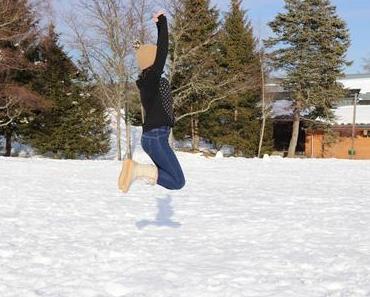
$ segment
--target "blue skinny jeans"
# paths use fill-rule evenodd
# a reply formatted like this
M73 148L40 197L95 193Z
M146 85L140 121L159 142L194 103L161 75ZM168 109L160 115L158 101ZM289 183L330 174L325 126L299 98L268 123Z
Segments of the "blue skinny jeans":
M171 148L168 142L170 131L170 127L166 126L161 127L152 129L142 134L141 143L144 150L150 157L158 169L158 178L157 183L165 188L172 190L178 190L185 186L185 180L183 172L178 160L174 152Z

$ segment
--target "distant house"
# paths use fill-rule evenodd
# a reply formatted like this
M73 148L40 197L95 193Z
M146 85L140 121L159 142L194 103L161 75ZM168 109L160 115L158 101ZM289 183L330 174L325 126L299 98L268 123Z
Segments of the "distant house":
M356 75L349 75L339 81L349 90L355 90L360 92L358 101L356 105L355 124L353 126L354 114L354 97L342 98L333 110L336 120L331 134L326 133L323 129L318 128L312 129L307 129L305 123L304 114L301 115L303 119L300 129L300 135L297 148L297 154L303 155L307 157L318 158L337 158L370 159L370 74L360 74ZM274 82L270 82L269 90L276 99L274 101L272 105L272 114L274 125L275 150L279 151L286 152L288 148L291 134L292 122L292 117L291 100L289 96L279 85L279 81L275 80ZM355 137L352 137L353 133Z
M285 156L287 154L291 137L292 127L292 117L293 111L291 107L292 102L291 100L290 93L285 90L281 85L283 80L282 78L272 78L267 82L266 87L266 91L272 103L271 117L272 117L273 128L274 150ZM304 122L302 121L300 125L300 131L296 151L297 155L304 155L305 147L305 135Z
M370 159L370 105L359 105L356 109L356 120L354 128L354 137L352 140L353 122L353 106L340 106L334 110L337 120L336 124L332 128L335 137L328 136L323 130L318 129L306 131L305 140L305 154L307 157L318 158L337 158L344 159L348 158L359 159ZM352 152L352 144L354 149Z

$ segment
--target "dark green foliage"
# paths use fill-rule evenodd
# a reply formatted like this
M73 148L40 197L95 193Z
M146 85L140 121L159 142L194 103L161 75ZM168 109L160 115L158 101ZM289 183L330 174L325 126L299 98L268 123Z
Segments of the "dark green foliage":
M336 13L336 9L329 0L285 0L285 12L277 15L275 19L269 25L276 36L266 40L266 45L274 50L271 54L271 63L274 68L286 72L286 77L282 85L292 94L294 111L293 118L292 136L289 147L288 157L294 157L299 134L299 123L301 119L301 111L307 109L318 114L322 118L328 120L333 118L332 108L334 102L343 97L344 93L342 87L337 83L337 79L343 75L343 69L348 63L345 56L350 44L349 33L345 23Z
M109 132L107 126L107 116L101 103L94 95L93 87L87 80L85 75L79 71L58 43L58 37L52 25L47 36L38 50L39 54L45 62L46 68L33 79L33 88L46 97L52 102L52 108L45 112L41 112L35 117L28 118L23 128L22 134L25 141L30 143L40 154L46 154L58 158L87 158L106 153L109 148Z
M343 95L342 89L337 83L337 79L343 75L343 69L348 63L345 56L350 44L349 33L345 23L336 13L336 8L332 6L329 0L285 0L285 12L277 15L274 21L269 24L276 36L267 40L265 44L274 50L271 55L272 64L276 69L283 70L287 76L283 85L293 94L295 108L301 110L308 107L320 110L324 118L331 118L331 105Z
M33 62L38 61L30 54L38 44L37 27L38 21L34 14L29 1L23 0L14 0L12 1L0 1L0 102L0 134L6 138L6 156L11 156L11 143L13 138L18 132L19 124L22 118L33 115L35 112L43 110L48 107L48 102L39 94L31 89L29 76L41 68Z
M171 68L176 70L171 73L171 83L174 93L176 117L178 117L193 110L199 110L214 92L214 88L218 85L217 68L217 36L219 24L218 21L218 12L214 7L210 7L210 0L186 0L182 2L181 8L176 14L170 32L170 46ZM181 135L190 134L190 131L181 130L191 126L182 122L190 118L185 118L177 123L175 130L176 135Z
M256 156L258 149L258 144L261 127L261 114L259 105L261 89L261 78L259 58L256 43L250 22L245 19L245 13L241 8L241 1L231 0L231 11L226 17L224 24L221 28L218 19L218 13L215 9L210 7L210 1L185 0L181 5L175 16L171 32L171 69L175 69L171 75L177 116L204 109L208 103L215 99L210 110L189 117L190 122L184 118L176 123L175 137L191 136L195 139L198 134L214 143L218 148L225 144L234 146L237 156ZM266 134L265 151L271 143L269 130ZM267 124L267 130L271 129L271 125ZM193 149L197 149L193 143Z
M128 85L128 92L127 99L129 103L129 120L132 126L141 126L143 121L142 114L142 108L140 98L140 96L137 90L137 87L135 83L133 83Z
M261 70L256 41L253 35L253 29L250 22L246 18L246 12L241 9L241 1L237 0L231 0L231 11L226 15L225 22L221 31L219 64L223 70L223 76L222 80L230 79L230 77L237 77L236 81L231 86L236 89L254 83L238 92L228 96L221 102L214 106L210 113L202 116L201 121L202 131L205 131L205 137L209 139L219 147L224 144L233 145L238 156L246 156L251 157L257 155L261 126L261 109L259 106L261 90ZM266 152L271 144L271 126L269 123L266 129L265 146L263 151Z
M245 72L248 67L246 67L252 63L258 67L259 63L258 59L258 55L256 47L256 39L254 38L252 25L246 17L246 12L241 7L241 0L231 0L231 8L225 18L225 21L223 26L221 47L222 53L222 65L226 68L231 68L230 71L236 72L238 71Z
M255 156L258 149L258 140L260 125L258 118L259 113L249 106L243 106L243 103L247 103L249 98L239 98L238 103L223 102L214 107L209 114L205 115L205 119L201 121L205 137L215 144L218 149L224 145L231 145L234 147L236 156Z

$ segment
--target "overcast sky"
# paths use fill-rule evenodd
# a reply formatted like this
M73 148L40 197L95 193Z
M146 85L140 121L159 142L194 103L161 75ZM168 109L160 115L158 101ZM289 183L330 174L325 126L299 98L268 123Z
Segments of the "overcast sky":
M370 57L370 38L369 34L370 26L370 0L332 0L332 3L337 6L337 13L346 21L351 33L352 44L348 54L348 59L354 61L353 65L346 69L346 73L359 73L363 72L363 58ZM272 20L277 13L283 10L284 0L243 0L243 6L247 11L248 17L252 20L256 34L265 38L271 34L269 29L267 23ZM63 33L66 29L61 20L60 14L61 8L68 9L74 0L54 0L58 22L58 29ZM228 10L230 1L226 0L212 0L213 4L221 11L221 15Z

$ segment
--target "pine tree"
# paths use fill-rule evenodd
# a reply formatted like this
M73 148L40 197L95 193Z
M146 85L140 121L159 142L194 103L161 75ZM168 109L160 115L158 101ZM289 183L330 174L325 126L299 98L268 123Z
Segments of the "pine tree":
M98 99L93 96L93 87L86 79L84 72L80 72L64 51L63 47L59 45L59 37L55 32L54 26L50 24L49 33L43 40L38 53L46 63L46 69L38 74L33 81L33 88L50 100L53 104L51 109L40 113L35 117L31 118L22 131L24 140L28 142L41 154L47 153L56 158L74 158L83 157L87 158L107 152L109 147L109 135L107 127L107 120L104 108Z
M170 80L176 96L175 109L177 117L199 109L207 100L214 87L219 83L217 75L217 63L216 59L217 51L217 35L219 26L218 19L218 11L210 5L210 0L186 0L181 2L180 7L176 13L173 25L171 29L170 43L171 62L170 69L176 69L171 74ZM181 137L185 135L187 130L191 127L191 132L193 140L193 149L199 149L199 116L195 115L190 118L190 125L181 119L176 126L175 135Z
M0 134L4 135L6 139L6 156L10 156L12 138L17 131L21 119L32 114L38 110L42 110L48 107L48 102L29 87L29 73L34 73L40 67L34 62L39 62L30 56L30 52L34 49L38 42L37 29L37 21L31 8L26 0L5 0L0 2Z
M231 76L239 77L234 84L239 85L247 84L251 78L257 82L254 87L249 89L240 91L235 94L227 96L223 102L216 105L208 115L203 116L202 124L205 128L205 136L213 142L219 147L223 144L228 144L234 146L236 154L240 156L256 156L258 149L258 142L260 130L260 120L261 116L258 104L260 100L260 85L261 70L256 40L254 37L252 25L246 17L246 12L242 9L240 0L232 0L230 12L226 16L222 31L220 43L221 54L219 62L224 71L224 80Z
M349 63L344 59L350 43L349 33L345 23L336 13L336 9L329 0L285 0L285 12L279 13L269 25L276 36L266 40L266 45L274 50L271 54L273 67L278 70L282 70L287 74L283 85L292 95L294 112L292 134L288 155L290 157L294 157L298 138L302 110L309 109L319 113L323 118L332 119L331 109L333 102L339 99L343 94L342 89L337 83L337 79L343 75L343 67Z

